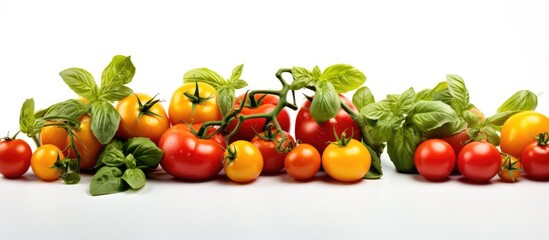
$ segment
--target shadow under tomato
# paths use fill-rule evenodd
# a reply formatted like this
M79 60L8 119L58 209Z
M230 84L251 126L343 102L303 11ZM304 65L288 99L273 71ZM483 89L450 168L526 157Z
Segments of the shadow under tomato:
M530 181L542 183L544 182L548 182L549 180L549 179L539 179L533 178L527 175L522 175L522 178L526 179Z
M308 179L302 180L295 179L290 176L287 174L280 174L279 180L284 183L297 184L303 184L313 182L317 180L318 180L318 177L316 175Z
M475 182L468 179L464 176L462 176L457 179L458 181L458 182L470 185L485 186L491 185L492 184L492 180L485 182Z
M365 179L360 179L355 181L345 182L340 181L333 178L326 174L318 177L321 181L329 184L342 185L355 185L360 183Z
M417 181L418 182L427 183L431 183L436 184L445 183L451 180L450 176L440 180L429 180L422 176L418 174L416 175L411 176L413 180Z

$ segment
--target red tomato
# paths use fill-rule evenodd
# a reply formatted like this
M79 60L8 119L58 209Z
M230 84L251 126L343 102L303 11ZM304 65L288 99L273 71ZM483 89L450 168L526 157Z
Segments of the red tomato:
M286 142L282 144L282 149L277 150L278 145L282 139L281 133L276 134L267 132L255 136L251 141L259 150L263 158L264 163L262 173L272 174L280 172L284 166L284 159L287 153L285 150L295 146L295 141L293 137L287 132L282 132L286 137Z
M477 182L481 183L490 181L500 170L502 162L499 150L491 144L486 142L471 142L465 146L459 154L457 162L460 172L468 179L473 182Z
M289 152L286 156L284 162L284 166L288 175L297 180L306 180L312 178L319 171L321 164L321 156L317 149L311 145L304 143L305 144L300 144Z
M524 148L522 155L520 160L523 166L524 170L528 177L537 180L549 180L549 147L545 139L549 137L548 135L541 134L540 136L542 139L537 142L532 143Z
M430 139L423 142L416 148L414 156L414 161L416 168L421 175L428 180L433 181L439 181L447 179L454 168L456 157L455 153L451 145L444 141L439 139Z
M16 178L20 177L27 172L30 166L32 154L32 151L30 147L24 140L18 139L13 140L8 138L7 139L0 141L0 174L7 178Z
M279 101L279 97L275 95L269 94L254 94L254 97L256 101L259 101L261 98L261 105L266 104L268 104L277 105ZM244 95L244 94L242 94L237 97L237 100L236 104L241 105L239 104L243 101ZM247 103L249 103L249 100L247 100Z
M340 109L336 117L329 120L321 124L317 123L311 115L309 110L311 103L310 101L306 101L299 110L296 118L295 129L295 136L297 141L310 144L316 148L319 152L322 155L326 147L332 142L336 141L334 134L334 127L337 135L340 136L345 131L348 137L352 133L354 133L353 138L359 141L361 140L361 135L360 128L346 112L342 109ZM352 109L356 111L356 107L343 95L339 95L341 100Z
M159 148L164 152L162 159L160 163L163 169L169 174L175 177L190 180L198 181L210 179L218 174L222 168L223 154L227 144L222 135L218 134L214 135L211 139L202 139L197 137L192 133L187 125L181 124L177 124L166 131L161 137L158 144ZM214 131L212 128L210 131Z

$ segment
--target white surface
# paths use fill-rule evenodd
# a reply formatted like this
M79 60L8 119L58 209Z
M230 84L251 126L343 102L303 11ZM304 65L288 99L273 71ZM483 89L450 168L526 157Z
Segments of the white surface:
M399 93L412 85L416 90L433 86L448 73L457 73L465 79L474 104L489 115L512 93L521 89L530 89L540 94L538 111L549 114L549 72L549 1L384 1L380 3L352 1L271 1L190 1L186 3L163 1L148 3L129 1L0 1L0 101L5 103L0 120L0 133L17 131L20 106L26 98L33 97L40 108L74 96L59 77L57 72L70 67L84 67L98 79L103 69L115 54L131 55L138 70L130 87L169 99L174 89L181 83L184 72L194 67L209 67L228 77L233 67L245 63L243 77L255 88L278 88L274 74L278 68L296 66L324 68L335 63L349 63L362 70L368 77L367 84L379 100L389 93ZM25 179L13 180L0 179L0 239L7 239L125 239L134 238L181 239L185 237L204 238L283 239L287 238L356 239L379 237L386 239L497 238L511 239L519 237L539 239L548 234L545 215L549 210L549 183L524 180L516 184L503 184L494 179L489 185L466 184L457 177L443 183L423 182L419 176L396 174L388 158L383 157L385 175L382 180L346 185L322 177L306 183L295 183L286 176L262 177L250 184L238 185L223 179L201 183L176 182L161 172L140 191L97 197L89 196L89 176L76 186L38 181L29 171Z

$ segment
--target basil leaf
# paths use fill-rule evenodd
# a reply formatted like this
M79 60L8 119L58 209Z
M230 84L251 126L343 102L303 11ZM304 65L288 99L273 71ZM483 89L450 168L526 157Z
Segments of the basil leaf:
M102 168L92 177L90 185L90 192L92 196L108 194L120 192L127 190L127 185L125 185L121 178L123 174L121 170L115 167L107 167Z
M464 82L462 78L457 75L448 74L447 77L448 88L452 97L451 105L453 109L457 112L462 112L468 110L472 107L469 101L469 94Z
M421 132L413 126L404 126L397 131L395 135L391 140L387 142L387 152L397 171L401 173L415 173L416 171L414 163L414 156L415 150L421 141Z
M381 143L386 142L393 138L394 135L400 126L401 120L393 118L383 118L376 121L375 124L371 125L372 129L370 131L371 136L376 143Z
M416 99L415 92L413 88L410 88L403 92L398 99L398 106L399 114L408 114L412 109L414 105Z
M452 99L452 95L450 93L449 89L444 89L446 90L442 90L434 94L432 100L435 101L440 101L450 106L451 106Z
M227 115L232 111L235 99L235 90L233 87L223 86L217 90L218 96L218 103L222 116L226 116Z
M112 102L119 101L125 98L134 92L133 91L132 89L126 86L119 84L113 84L115 83L111 84L101 85L100 89L99 90L99 100L103 101Z
M137 165L135 157L131 154L131 153L127 155L125 159L125 163L127 168L129 169L133 169L137 167Z
M355 106L357 109L361 109L370 104L371 104L375 103L375 99L374 96L369 88L365 86L358 88L357 90L354 94L352 98L352 102Z
M109 143L116 133L120 122L120 115L112 105L111 103L104 101L98 101L91 104L91 129L94 135L99 141L101 144L105 144Z
M131 60L131 56L115 55L109 64L102 73L101 80L101 86L112 85L120 85L127 84L131 82L135 74L136 69Z
M537 95L532 92L528 90L522 90L515 93L500 106L497 111L499 113L510 111L520 111L535 110L537 106L538 102Z
M468 110L465 110L461 115L463 119L464 119L468 126L468 128L476 128L479 124L479 116L478 116L474 113Z
M248 83L245 81L241 79L238 79L230 82L231 87L233 87L235 89L240 89L248 86Z
M313 99L311 103L310 110L311 115L317 123L322 123L336 116L339 111L340 107L340 99L332 83L327 81L319 81L316 85L316 91Z
M359 70L350 65L346 64L337 64L329 67L325 69L320 78L321 81L328 81L332 83L337 93L344 93L356 89L364 84L366 80L366 76Z
M388 102L384 101L380 101L380 102L370 104L364 107L360 110L361 115L362 115L368 119L376 120L384 118L386 118L392 115L392 113Z
M313 78L315 81L321 78L322 74L322 72L318 66L316 66L312 69L312 73L311 74Z
M364 177L364 179L379 179L382 177L383 173L382 171L381 160L377 153L370 147L368 145L364 144L368 150L371 156L371 164L370 168L368 172Z
M484 120L482 125L487 125L491 124L497 126L502 126L509 118L517 113L521 112L517 110L518 111L511 111L499 112L489 117Z
M498 146L500 143L500 138L498 134L496 129L494 127L488 126L490 127L483 128L484 132L486 136L486 140L490 143L495 146Z
M444 90L448 90L448 83L444 81L443 82L439 82L435 88L431 89L425 89L421 91L416 94L416 101L423 100L434 100L433 97L438 93Z
M87 112L88 112L89 108L85 104L78 100L74 99L70 99L65 101L57 103L51 106L47 111L43 117L65 117L71 119L78 119Z
M456 121L448 122L437 128L427 132L426 135L427 133L428 138L442 138L449 137L462 131L466 129L467 128L467 124L463 120L459 119Z
M34 114L35 104L34 99L30 98L31 99L26 99L21 108L20 113L20 117L19 121L20 127L20 131L28 135L33 132L33 129L35 125L35 119Z
M146 177L144 173L141 169L135 168L131 169L126 169L122 177L121 178L133 189L138 189L143 187L146 183Z
M98 87L91 74L85 70L80 68L71 68L64 70L59 73L65 83L78 95L92 102L96 101L98 97Z
M210 85L219 91L219 88L225 85L226 85L227 81L221 76L217 73L207 68L196 68L190 70L184 74L183 79L185 83L190 82L202 82L206 83Z
M435 129L442 126L444 124L449 122L458 121L458 117L454 110L449 106L441 102L437 101L418 101L414 106L411 113L408 117L413 125L423 132Z
M61 174L61 178L63 179L65 184L69 184L69 185L73 184L77 184L79 183L81 179L80 175L76 172L69 172L71 173Z
M229 82L235 81L240 79L243 69L243 64L241 64L237 66L233 69L231 76L229 80Z
M153 167L158 165L163 155L163 153L161 149L157 147L155 143L148 138L139 137L129 139L126 143L123 148L123 152L130 156L131 153L136 160L136 166L139 167L144 166L149 167Z
M292 90L298 90L310 85L316 80L313 76L311 72L305 68L299 67L293 67L291 71L292 75L294 79L290 86L291 91Z
M107 166L116 167L122 166L125 162L125 157L121 147L116 143L112 143L117 141L112 141L112 142L106 145L101 152L98 159L98 164L107 165ZM96 168L98 167L97 165Z

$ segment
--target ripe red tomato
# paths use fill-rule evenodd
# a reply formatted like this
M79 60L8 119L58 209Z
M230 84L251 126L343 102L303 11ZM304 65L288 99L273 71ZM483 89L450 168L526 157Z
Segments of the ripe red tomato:
M480 183L489 182L500 170L502 162L499 150L491 144L486 142L471 142L464 147L459 154L457 162L459 169L463 176L471 181Z
M284 160L284 166L288 175L297 180L307 180L313 177L319 171L321 164L321 156L316 148L309 144L304 143L298 145L287 154Z
M259 101L261 98L261 104L268 104L277 105L279 101L279 97L275 95L269 94L254 94L254 97L256 101ZM238 99L236 103L239 105L243 100L245 94L242 94L237 97L237 99ZM249 102L249 100L246 101Z
M295 125L295 136L297 141L310 144L316 148L319 152L322 155L326 147L332 142L336 141L334 134L334 127L337 135L340 136L345 131L348 137L354 132L353 138L359 141L361 140L361 135L360 128L346 112L342 109L340 109L336 117L332 118L325 122L320 124L316 122L310 113L310 108L311 102L306 100L298 112ZM352 109L356 111L356 107L343 95L339 95L341 100Z
M421 175L428 180L433 181L439 181L447 179L454 168L456 161L456 156L453 147L445 141L440 139L430 139L423 142L416 148L414 156L414 161L416 168Z
M0 142L0 172L4 177L12 179L20 177L27 172L30 166L32 154L32 151L30 147L24 140L18 139L11 140L13 139L6 138Z
M276 149L282 139L281 133L276 134L271 132L268 130L263 133L256 135L251 141L259 150L263 158L264 163L262 173L272 174L280 172L284 166L284 159L287 154L286 150L291 148L291 147L295 146L295 141L293 137L287 132L282 132L286 137L286 141L281 145L281 149Z
M522 163L525 172L528 177L537 180L549 180L549 146L546 141L547 140L542 139L537 142L532 143L523 150L522 155L520 160ZM548 135L544 135L545 137L541 136L539 137L545 138L549 137Z
M187 125L182 124L178 124L167 130L161 137L158 144L159 148L164 152L162 159L160 163L163 169L169 174L175 177L195 181L207 180L217 175L223 167L222 164L223 154L227 144L222 135L218 134L209 139L202 139L197 137L192 133Z

